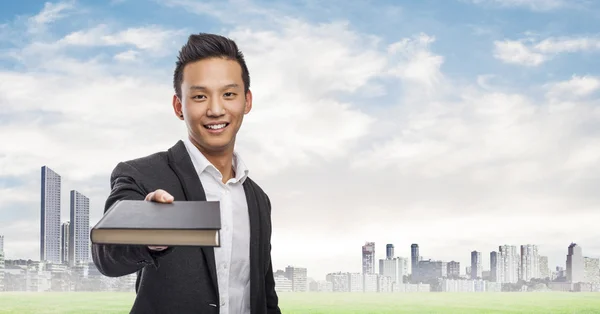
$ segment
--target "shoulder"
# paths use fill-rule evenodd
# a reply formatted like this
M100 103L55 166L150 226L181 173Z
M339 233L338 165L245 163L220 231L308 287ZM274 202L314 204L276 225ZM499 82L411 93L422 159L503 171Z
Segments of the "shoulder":
M250 188L257 194L261 195L262 196L267 196L266 192L261 188L259 184L250 177L247 177L244 182L244 185L246 185Z
M262 204L270 210L271 208L271 204L270 199L267 193L263 190L258 183L248 176L244 182L244 185L247 185L249 189L251 189L259 200L259 204Z
M161 151L140 157L119 162L113 169L111 177L122 176L129 176L133 177L154 172L159 172L164 169L168 168L168 157L166 151Z

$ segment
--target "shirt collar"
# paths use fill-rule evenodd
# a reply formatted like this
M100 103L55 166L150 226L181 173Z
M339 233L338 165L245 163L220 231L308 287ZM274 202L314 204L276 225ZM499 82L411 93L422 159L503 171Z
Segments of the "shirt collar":
M214 176L220 181L222 181L222 175L215 166L211 164L209 160L205 157L191 141L189 137L185 137L183 141L187 150L187 151L190 156L195 169L199 175L205 171L209 173ZM231 178L236 182L239 182L243 184L248 175L249 170L241 158L238 152L234 150L233 159L233 167L235 170L235 178Z

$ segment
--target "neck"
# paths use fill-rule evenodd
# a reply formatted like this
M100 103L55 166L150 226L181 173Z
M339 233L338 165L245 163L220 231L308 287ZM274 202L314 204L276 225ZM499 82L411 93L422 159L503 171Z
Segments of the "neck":
M225 183L236 175L233 170L233 144L229 147L222 151L208 151L204 149L197 144L194 139L190 137L190 140L194 145L207 160L219 170L223 177L222 182Z

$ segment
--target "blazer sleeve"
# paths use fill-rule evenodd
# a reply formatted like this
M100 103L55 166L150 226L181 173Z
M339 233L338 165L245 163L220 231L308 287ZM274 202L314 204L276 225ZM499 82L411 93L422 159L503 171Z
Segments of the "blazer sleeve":
M265 287L267 311L267 314L282 314L278 304L278 296L275 289L274 273L273 271L271 253L271 245L269 242L269 255L268 262L269 264L268 269L265 275ZM271 204L268 196L266 197L269 211L269 220L271 216Z
M146 266L151 265L158 268L158 257L168 253L170 250L166 250L158 252L150 251L147 246L121 245L92 244L92 257L93 261L101 274L110 277L118 277L128 275L136 272ZM128 163L120 162L114 169L110 178L111 191L105 204L104 214L115 202L121 200L144 200L147 193L136 181L135 177L139 177L137 170Z
M275 290L274 272L273 271L271 259L269 257L269 267L265 277L266 301L267 309L269 314L282 314L278 304L278 296Z

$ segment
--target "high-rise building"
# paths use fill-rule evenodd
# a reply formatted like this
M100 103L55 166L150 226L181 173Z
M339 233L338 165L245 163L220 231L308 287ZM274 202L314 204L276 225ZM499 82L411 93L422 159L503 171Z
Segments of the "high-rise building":
M584 257L584 282L588 283L599 284L600 282L600 259L596 258Z
M536 245L526 244L528 245L521 245L521 252L520 256L521 260L520 275L520 279L525 281L529 281L535 278L540 278L539 271L539 262L538 249Z
M400 283L404 283L404 276L408 276L409 274L408 269L409 261L407 258L401 257L394 257L397 261L397 265L398 269L397 271L397 275L399 282Z
M335 292L349 292L350 290L350 276L352 276L348 273L336 272L338 273L330 273L326 275L326 281L332 283L332 291Z
M375 274L375 243L373 242L366 242L364 246L362 248L362 266L363 274Z
M547 256L539 256L539 270L540 278L544 279L548 278L551 279L551 275Z
M420 259L419 256L419 248L418 244L412 244L411 247L411 275L412 273L415 277L418 273L418 268Z
M68 221L64 222L61 226L61 248L62 250L61 255L62 261L60 261L64 264L69 264L69 246L70 222Z
M452 261L451 261L447 263L447 277L453 279L458 279L460 276L460 262Z
M567 281L571 283L579 283L584 281L584 260L581 247L575 243L571 243L568 248L568 251L566 263L566 273Z
M89 219L89 198L78 192L73 189L70 193L70 216L68 250L69 258L69 265L73 266L79 263L89 263L89 232L90 228Z
M482 265L481 252L476 251L472 251L471 254L471 279L481 279L482 277L482 270L483 272Z
M52 263L61 263L60 231L61 223L60 224L61 210L61 177L55 172L46 166L41 167L41 204L40 237L40 261Z
M499 269L498 272L499 277L497 282L506 283L517 283L519 278L519 255L516 246L510 245L504 245L500 246L499 245L498 264Z
M5 259L3 249L3 236L0 236L0 292L6 290L4 289L5 283Z
M394 258L394 245L392 244L387 244L386 247L386 259L390 259Z
M498 254L495 250L490 253L490 281L493 282L497 282L500 277L499 275L498 258Z
M423 260L419 262L419 273L418 280L421 282L427 282L441 278L447 278L447 262L440 261L436 260Z
M396 259L391 259L385 258L387 259L380 259L379 262L379 275L382 276L386 276L390 277L394 279L397 279L397 272L398 268L397 261Z
M292 281L292 291L297 292L308 292L308 287L307 268L299 267L287 266L285 270L286 276L288 279Z
M404 277L408 275L407 267L408 262L406 258L399 257L389 258L379 260L379 276L390 277L393 283L398 284L402 284Z

